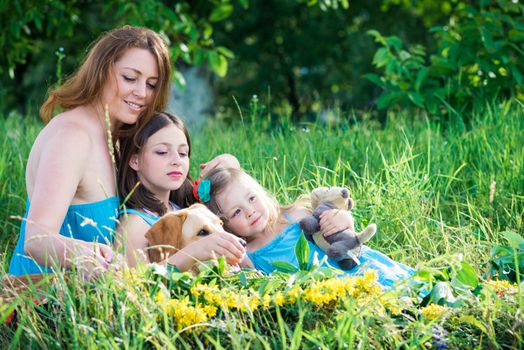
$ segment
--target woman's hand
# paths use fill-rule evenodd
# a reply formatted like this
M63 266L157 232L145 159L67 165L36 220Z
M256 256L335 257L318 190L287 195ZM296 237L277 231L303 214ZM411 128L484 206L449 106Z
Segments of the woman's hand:
M350 211L337 209L331 209L327 210L320 214L320 225L321 231L324 236L329 236L337 232L343 231L348 229L354 233L354 220L352 215Z
M87 243L75 246L74 256L71 260L71 265L74 265L78 273L83 280L93 280L100 276L104 272L108 271L115 258L115 253L107 244L85 242Z
M208 173L212 170L216 168L230 168L241 169L240 164L237 158L230 154L222 154L217 156L208 162L199 165L201 170L200 174L200 178L203 178Z

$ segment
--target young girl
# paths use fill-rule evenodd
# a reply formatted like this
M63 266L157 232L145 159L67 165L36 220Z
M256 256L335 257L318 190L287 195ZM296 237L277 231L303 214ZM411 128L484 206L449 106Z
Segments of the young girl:
M114 255L109 245L113 240L119 201L116 191L115 175L107 138L109 132L113 134L119 131L119 126L148 120L154 111L164 109L167 104L171 67L167 45L158 34L147 28L125 26L106 33L92 46L79 68L60 86L50 91L47 99L40 109L42 120L47 124L38 135L29 154L25 176L27 194L26 213L21 225L20 235L9 266L9 274L16 275L50 272L52 267L59 269L75 265L86 278L94 277L107 269ZM111 127L109 131L105 117L109 117Z
M221 169L210 171L198 185L197 191L202 201L207 205L209 209L222 218L225 229L246 240L247 257L251 260L242 263L248 267L250 262L254 268L270 273L275 269L272 262L288 262L298 267L298 263L295 253L295 246L302 234L298 221L311 213L307 209L298 206L282 207L263 189L257 181L240 169ZM385 286L391 287L397 279L405 279L416 272L411 268L392 260L383 254L363 245L360 259L361 264L350 270L346 271L347 274L361 274L367 269L376 269L380 283ZM320 223L323 235L329 235L344 229L353 230L353 219L349 212L335 209L322 213ZM319 261L325 256L324 252L313 243L308 241L311 254L310 262L316 251ZM328 259L330 265L337 267L336 261Z
M134 267L138 260L147 262L146 254L147 242L143 234L165 213L186 207L195 202L191 178L188 174L191 147L188 131L180 119L168 113L158 113L133 136L122 137L119 141L121 156L119 162L118 183L121 196L127 199L125 203L126 209L120 219L118 230L121 243L124 243L128 265ZM213 233L185 247L170 257L168 262L183 271L190 269L195 262L207 260L223 255L232 264L236 264L244 257L245 251L234 235L227 233ZM205 172L217 166L239 167L238 161L233 156L225 154L217 157L203 167Z

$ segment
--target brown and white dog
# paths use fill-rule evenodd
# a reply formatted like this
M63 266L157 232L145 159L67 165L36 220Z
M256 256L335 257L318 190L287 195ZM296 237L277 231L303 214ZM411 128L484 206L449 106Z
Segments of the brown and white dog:
M145 236L149 244L148 253L150 262L157 263L163 261L176 252L191 243L199 239L216 232L225 232L222 226L222 221L205 206L201 204L194 204L189 207L175 212L168 213L163 216L146 232Z

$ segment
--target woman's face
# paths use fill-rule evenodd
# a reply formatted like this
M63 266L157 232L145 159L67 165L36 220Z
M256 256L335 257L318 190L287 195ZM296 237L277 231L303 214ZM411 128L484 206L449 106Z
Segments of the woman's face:
M102 104L108 106L111 120L127 124L134 124L139 116L153 100L155 95L155 89L158 79L158 68L155 58L148 50L137 48L129 48L122 56L110 69L108 79L103 89L102 96Z
M170 124L151 135L148 139L138 154L132 156L129 163L130 167L136 171L141 182L145 187L160 199L168 192L179 189L186 179L189 171L189 146L184 132L174 124Z

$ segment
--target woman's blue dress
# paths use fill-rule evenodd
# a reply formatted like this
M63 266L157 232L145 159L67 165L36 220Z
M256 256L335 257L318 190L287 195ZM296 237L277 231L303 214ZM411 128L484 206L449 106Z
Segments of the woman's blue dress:
M97 202L82 204L74 204L69 207L59 232L63 236L90 242L98 242L107 244L111 244L114 239L114 234L116 227L118 214L119 198L115 196ZM26 204L26 211L21 224L20 235L11 260L8 273L19 277L19 275L39 273L50 273L53 269L39 264L25 254L24 249L26 223L26 219L30 206L29 199Z

